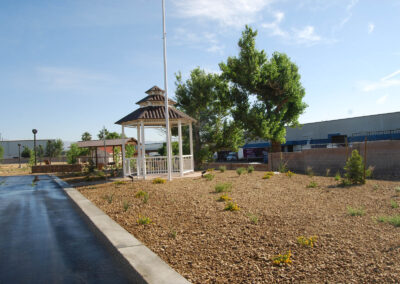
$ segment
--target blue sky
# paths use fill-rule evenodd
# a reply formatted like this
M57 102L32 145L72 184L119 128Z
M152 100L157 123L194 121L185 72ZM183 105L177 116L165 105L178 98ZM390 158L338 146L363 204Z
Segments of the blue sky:
M113 0L25 1L1 0L0 5L0 89L1 98L0 131L3 139L28 139L32 137L31 128L38 128L38 138L58 138L75 142L85 130L95 136L104 125L110 130L121 132L114 122L138 107L135 102L145 96L144 92L154 85L163 86L161 0ZM388 112L400 111L400 0L352 0L235 0L166 0L167 18L168 81L170 97L174 94L175 73L179 71L186 77L192 69L198 66L210 72L219 72L218 63L238 53L237 42L246 23L258 30L257 46L270 54L275 51L286 52L299 67L306 93L305 100L309 106L300 119L301 123ZM147 141L160 139L159 133L149 131ZM135 130L127 134L135 137Z

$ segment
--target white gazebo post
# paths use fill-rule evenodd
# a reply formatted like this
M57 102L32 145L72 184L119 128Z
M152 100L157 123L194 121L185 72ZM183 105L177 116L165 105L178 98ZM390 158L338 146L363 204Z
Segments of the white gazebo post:
M182 125L181 120L178 120L178 135L179 153L179 167L180 175L182 178L183 174L183 164L184 166L183 159L182 141Z
M193 141L192 126L192 122L190 122L189 125L189 139L190 147L191 163L191 170L194 171L194 163L193 146Z
M145 122L141 121L141 131L142 149L142 157L143 175L143 179L147 178L146 177L146 168L145 147L145 130L144 123Z
M137 175L138 179L140 177L141 169L141 139L139 123L137 123L137 142L138 140L137 149Z
M123 138L122 147L122 157L123 173L123 177L125 177L126 173L125 156L125 138L124 125L122 125L122 140Z

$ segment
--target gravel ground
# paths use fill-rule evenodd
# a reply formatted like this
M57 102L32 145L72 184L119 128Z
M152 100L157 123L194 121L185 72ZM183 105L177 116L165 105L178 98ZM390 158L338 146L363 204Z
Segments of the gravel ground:
M332 283L400 283L400 227L375 221L377 216L400 215L400 208L391 208L391 199L400 202L399 182L368 180L366 185L346 188L337 187L337 182L331 177L311 177L303 175L296 175L290 178L283 174L277 175L268 180L262 179L263 172L256 172L239 176L233 170L222 173L216 172L214 180L208 182L205 178L178 179L162 184L154 184L150 181L137 181L124 184L104 184L77 188L79 191L140 240L191 282L196 283L269 283L273 282ZM224 211L225 203L216 201L220 194L214 192L215 185L222 182L233 184L228 194L240 207L239 212ZM292 265L275 266L270 259L278 254L286 253L290 250L292 254ZM314 247L305 247L298 244L298 236L318 236ZM346 207L364 208L365 214L361 216L350 216ZM134 198L139 189L149 193L148 203L144 203L142 198ZM139 216L149 217L153 222L149 225L138 225ZM317 188L306 188L312 179L318 184ZM250 216L257 216L259 222L253 223ZM130 205L125 213L123 203Z

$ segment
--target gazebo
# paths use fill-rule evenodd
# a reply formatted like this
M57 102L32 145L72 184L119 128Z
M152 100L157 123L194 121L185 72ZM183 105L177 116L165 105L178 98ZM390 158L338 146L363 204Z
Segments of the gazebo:
M147 175L162 175L168 173L167 156L146 157L145 152L145 128L154 128L165 127L171 134L171 128L177 126L178 130L179 156L171 156L171 170L173 174L183 175L194 171L193 149L192 124L196 120L178 110L173 106L177 103L170 99L168 101L169 126L166 125L165 116L165 102L164 91L157 86L155 86L145 92L148 95L137 103L140 107L115 123L122 126L122 134L124 135L125 131L125 127L137 128L137 138L138 142L137 149L137 158L125 158L125 147L122 147L123 170L124 176L134 176L145 179ZM189 125L189 131L190 155L183 155L182 142L182 126ZM169 144L173 145L171 139Z

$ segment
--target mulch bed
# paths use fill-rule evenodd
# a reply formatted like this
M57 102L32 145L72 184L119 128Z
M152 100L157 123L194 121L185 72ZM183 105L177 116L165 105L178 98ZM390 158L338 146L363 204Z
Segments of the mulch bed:
M400 183L391 181L368 180L366 185L343 188L339 187L333 177L311 177L303 175L296 175L290 178L283 174L276 175L269 179L262 179L263 173L259 172L238 176L234 170L223 173L216 172L214 180L208 181L204 178L178 179L162 184L154 184L150 181L137 181L124 184L104 184L79 188L80 192L151 249L176 270L193 283L257 283L290 282L319 283L323 282L362 283L392 283L400 281L400 227L375 221L377 216L400 215L400 209L391 207L390 200L396 200L400 205L400 192L394 190ZM214 192L215 185L222 182L232 183L231 191L227 194L241 207L239 212L224 211L225 203L216 201L220 194ZM286 253L290 250L292 254L292 265L275 266L271 260L276 255ZM314 247L303 247L296 241L299 236L318 236ZM349 216L347 206L364 209L365 216ZM149 193L148 203L144 203L142 198L134 198L139 189ZM149 217L153 222L149 225L138 225L139 216ZM312 179L319 187L306 188ZM250 215L259 217L257 225L251 221ZM125 213L123 203L131 205Z

